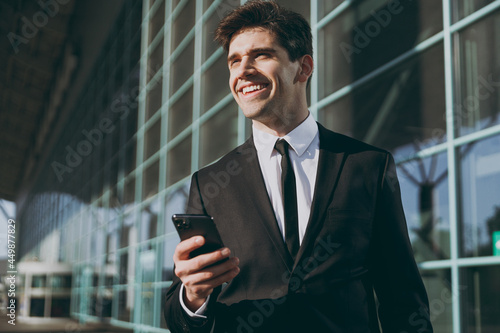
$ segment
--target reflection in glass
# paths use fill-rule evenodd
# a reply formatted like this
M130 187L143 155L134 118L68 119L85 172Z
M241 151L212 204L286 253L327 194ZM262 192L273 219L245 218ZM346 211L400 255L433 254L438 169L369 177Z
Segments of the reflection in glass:
M172 139L180 133L188 126L191 124L193 111L193 87L191 86L170 108L168 115L168 140Z
M133 306L133 288L129 294L129 291L125 289L126 290L122 290L118 291L118 312L117 310L118 316L117 320L123 321L130 322Z
M459 208L460 214L459 227L461 239L459 243L461 257L493 256L493 233L500 230L500 136L495 136L479 142L474 142L459 148L457 152L458 166L460 179L459 183L460 189L460 201Z
M455 22L471 14L489 4L494 2L494 0L452 0L452 8L453 18L454 22Z
M461 313L461 324L463 332L472 333L495 333L500 332L500 285L499 281L500 271L500 266L473 267L469 267L460 269Z
M165 234L176 233L171 217L174 214L186 213L186 206L189 194L190 183L191 182L187 181L174 191L167 194L165 198L165 217L164 226Z
M340 4L344 1L342 0L318 0L318 18L319 20L323 18Z
M449 269L444 269L440 270L424 270L420 272L428 295L432 326L435 333L453 333L452 314L452 304L455 300L451 288L451 273ZM419 329L423 329L421 322L418 321L419 317L418 316L413 318L413 322Z
M500 11L497 12L459 32L456 39L458 46L457 64L456 100L454 113L457 135L465 135L500 123Z
M129 173L135 169L136 161L136 151L137 147L135 139L131 139L126 145L125 148L121 151L120 156L120 163L121 167L124 171L124 175L128 175ZM127 202L126 200L125 203Z
M294 11L300 13L310 24L310 9L311 7L310 0L275 0L277 3L287 8L291 8Z
M129 177L125 182L123 199L124 203L124 205L134 203L135 199L135 177Z
M167 155L167 187L175 183L183 178L188 176L191 172L191 151L192 137L191 135L185 139L169 151Z
M162 91L163 87L162 82L162 77L157 77L150 83L152 84L147 90L145 118L146 121L150 119L160 108L162 105Z
M62 289L71 288L72 275L53 275L51 279L52 289Z
M158 193L159 179L159 161L157 160L146 168L143 174L143 194L142 196L143 200L153 196Z
M157 233L158 223L158 218L161 209L160 205L160 201L158 195L153 201L143 208L141 221L138 228L140 228L140 242L156 237Z
M153 40L160 31L161 28L163 27L165 15L165 1L162 1L161 5L157 9L154 15L149 21L149 44Z
M219 47L217 43L213 40L214 36L214 32L220 20L220 16L218 14L217 9L205 22L203 29L203 61L206 61ZM222 56L225 58L225 54Z
M159 71L163 64L163 43L164 39L162 38L160 42L155 46L154 50L150 53L146 75L148 83L152 78L153 80L154 75ZM157 82L156 82L152 84L157 84ZM161 83L161 78L159 80Z
M176 18L173 24L172 39L172 50L175 50L179 44L193 27L195 22L195 13L196 1L185 1L183 4L184 7L182 8L180 14Z
M442 30L442 5L439 1L427 0L417 1L366 1L354 3L345 11L319 31L319 65L319 97L324 98L340 88L353 82L412 48L420 42Z
M177 233L173 233L166 238L162 245L164 250L163 260L162 267L162 281L172 281L173 277L173 271L174 267L173 256L175 249L178 244L180 240Z
M395 156L396 160L410 156L414 153L426 147L441 143L446 139L445 106L443 45L439 44L385 73L332 104L319 111L319 121L327 127L360 140L391 151Z
M45 288L46 286L46 275L33 275L32 278L32 282L31 287L34 288Z
M30 301L30 317L44 317L45 303L45 298L31 298Z
M59 297L55 298L52 298L51 303L51 311L50 316L53 317L69 317L70 315L70 298L68 297Z
M170 67L171 73L171 85L170 92L171 90L171 95L177 91L181 87L184 82L190 78L193 73L194 59L194 38L178 56L173 62Z
M147 131L145 134L144 143L145 153L144 160L146 160L154 154L160 149L161 137L161 117L156 120L156 121Z
M154 312L155 305L154 302L154 292L153 283L155 279L155 273L156 253L155 249L152 250L144 251L139 254L140 257L139 264L140 262L141 280L142 283L140 287L141 297L141 323L152 326L154 323L155 310Z
M238 105L233 101L200 126L200 166L204 166L227 153L228 152L237 145L238 117Z
M207 111L223 98L230 93L228 82L229 82L229 73L225 54L223 54L211 67L202 74L202 83L201 87L203 99L202 100L202 113Z
M416 262L450 259L450 234L447 157L446 152L423 159L416 159L398 165L398 176L400 183L402 200Z

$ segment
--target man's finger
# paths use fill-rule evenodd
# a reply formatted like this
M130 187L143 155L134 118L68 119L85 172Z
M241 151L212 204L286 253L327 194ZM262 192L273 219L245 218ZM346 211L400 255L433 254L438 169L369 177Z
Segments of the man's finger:
M177 260L185 260L190 259L190 253L195 250L201 247L205 242L204 237L202 236L195 236L183 241L178 244L174 253L174 261Z

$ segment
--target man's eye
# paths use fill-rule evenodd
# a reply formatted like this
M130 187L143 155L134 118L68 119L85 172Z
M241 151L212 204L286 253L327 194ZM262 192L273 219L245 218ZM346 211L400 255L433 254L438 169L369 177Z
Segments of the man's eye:
M257 57L260 58L265 58L269 57L269 54L267 53L261 53L257 54Z
M236 59L235 59L231 61L229 65L231 66L229 67L232 67L240 62L240 60Z

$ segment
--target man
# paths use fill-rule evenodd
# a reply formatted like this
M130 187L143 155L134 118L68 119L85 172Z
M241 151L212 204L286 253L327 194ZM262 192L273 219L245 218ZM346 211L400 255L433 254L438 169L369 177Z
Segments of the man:
M413 257L400 197L394 162L389 153L328 130L314 121L307 108L306 87L313 70L311 33L308 23L298 14L284 9L273 2L251 1L233 11L221 21L216 32L216 39L228 53L231 92L247 118L252 119L253 133L249 140L214 164L195 173L192 178L188 212L213 216L226 248L190 259L189 253L203 245L204 237L197 236L182 242L177 247L174 256L176 278L167 294L165 317L171 332L380 332L379 321L382 332L432 332L428 310L428 300ZM380 304L377 312L374 291Z

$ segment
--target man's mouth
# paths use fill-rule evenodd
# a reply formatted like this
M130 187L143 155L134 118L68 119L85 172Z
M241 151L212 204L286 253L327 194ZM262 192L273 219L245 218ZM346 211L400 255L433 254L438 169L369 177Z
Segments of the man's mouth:
M247 86L242 89L241 88L241 93L244 95L257 91L259 91L267 87L267 84L257 84L253 85Z

